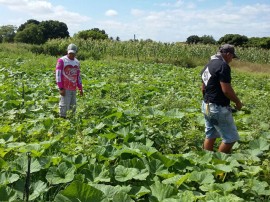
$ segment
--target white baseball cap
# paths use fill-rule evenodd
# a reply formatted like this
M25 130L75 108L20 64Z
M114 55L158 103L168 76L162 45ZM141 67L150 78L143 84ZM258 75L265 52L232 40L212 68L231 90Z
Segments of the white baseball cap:
M70 53L74 53L74 55L77 51L77 46L74 44L69 44L68 48L67 49L68 55Z

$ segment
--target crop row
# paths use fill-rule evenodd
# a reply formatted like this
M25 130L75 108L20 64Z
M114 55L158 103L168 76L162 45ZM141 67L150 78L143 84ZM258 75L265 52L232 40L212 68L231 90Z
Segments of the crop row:
M24 53L0 52L2 60L0 68L0 170L0 193L3 201L24 201L29 194L29 200L34 201L152 201L268 201L270 193L269 179L270 173L269 150L270 135L269 130L269 76L256 76L233 71L233 84L237 92L245 104L244 110L233 114L242 140L235 145L233 154L227 155L221 153L203 151L201 145L204 138L204 122L200 111L201 95L200 89L201 83L199 73L201 68L182 68L173 65L137 62L110 62L86 60L82 62L82 77L86 96L79 98L76 116L65 119L58 118L58 93L55 82L54 69L56 58L49 56ZM30 190L25 189L29 186Z

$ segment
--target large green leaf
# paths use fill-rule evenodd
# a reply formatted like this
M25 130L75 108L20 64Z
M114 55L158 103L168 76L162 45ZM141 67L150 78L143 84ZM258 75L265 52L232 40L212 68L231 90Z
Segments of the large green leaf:
M265 151L269 149L269 145L266 139L262 138L258 138L260 139L256 139L250 142L249 145L251 149L259 149L261 151Z
M264 181L260 181L256 179L253 179L249 180L248 186L250 186L251 190L255 191L258 195L263 195L270 196L269 184L268 183Z
M238 181L234 183L233 182L217 183L208 184L204 184L201 186L200 187L201 190L205 192L221 192L227 195L235 190L241 189L243 187L244 183L244 181Z
M128 127L124 127L117 131L117 135L118 134L123 137L124 142L129 142L130 139L134 139L134 128L133 130L130 126Z
M124 145L122 149L117 151L116 153L115 151L115 156L119 156L123 154L128 155L131 157L134 156L142 157L143 155L141 151L137 148L130 148Z
M10 142L12 143L8 143L7 146L6 144L7 148L12 148L12 149L21 147L22 146L26 145L26 143L24 142Z
M118 165L115 169L115 178L117 181L124 182L132 179L132 178L136 179L134 178L141 172L138 169L134 168L127 168L121 165Z
M157 149L149 145L145 145L139 142L132 142L130 143L129 144L130 148L134 149L138 149L141 152L147 155L147 156L151 156L153 154L157 152Z
M199 184L207 184L214 183L214 177L211 173L204 171L200 172L196 171L194 171L190 174L189 179L189 180L197 182Z
M232 168L234 168L230 165L220 164L218 164L214 166L215 169L225 172L232 172Z
M0 185L5 185L10 184L17 181L19 179L19 175L10 173L8 172L4 172L0 173Z
M92 186L99 190L103 192L106 197L107 198L105 199L112 200L115 195L116 194L121 192L124 193L129 193L131 189L131 187L129 186L120 186L118 185L114 186L102 184L93 184Z
M263 169L259 166L243 166L244 169L246 169L242 171L246 173L247 173L252 176L254 176L259 175L257 174L263 171Z
M223 196L215 192L209 192L206 194L205 201L210 202L226 202L224 201L229 202L244 202L245 200L233 194L228 194L230 195Z
M122 160L118 163L126 167L133 167L138 169L142 169L146 168L146 167L143 160L137 157L135 157L131 159Z
M184 175L176 175L170 178L163 180L162 183L167 184L173 184L179 186L183 183L188 179L190 174L188 173Z
M244 181L238 181L236 182L231 182L219 183L221 184L215 183L215 185L216 189L220 189L221 190L225 193L227 194L233 192L235 190L242 189L240 188L244 186Z
M150 173L158 175L162 175L167 174L169 173L167 169L168 168L165 168L163 163L159 160L158 159L154 159L149 162L145 160L144 160L146 167L149 171Z
M2 126L0 129L0 135L1 133L0 138L0 144L3 144L14 141L14 136L12 134L8 133L11 129L12 127L9 125L4 125L6 126Z
M86 179L90 181L95 183L104 182L110 182L111 178L109 170L107 166L103 164L91 164L83 168L81 172L83 174L84 174Z
M159 200L157 201L161 201L167 198L169 198L175 196L177 193L177 189L170 185L168 185L158 182L160 181L155 180L155 183L150 186L152 196L156 197Z
M161 153L159 152L155 152L157 153L153 153L152 156L154 158L159 160L168 168L175 164L177 162L173 159L171 159L167 157Z
M86 156L80 154L76 156L70 156L65 158L65 160L70 162L74 164L75 164L75 165L77 169L84 165L88 163L88 160Z
M0 147L0 157L3 158L11 151L12 151L12 148L4 148Z
M29 159L28 156L24 155L21 155L20 157L13 162L14 166L19 173L25 174L28 170L28 163ZM43 166L47 163L43 158L41 159L35 158L31 158L30 165L30 173L34 173L39 171L44 168Z
M57 202L79 202L77 201L84 202L92 202L90 201L97 202L102 202L105 197L102 191L99 190L89 185L78 181L74 181L64 190L59 192L56 196L54 201Z
M130 192L130 196L131 195L137 199L139 199L139 198L148 194L151 192L149 189L144 186L139 187L135 186L132 186L132 188Z
M134 179L141 180L145 180L149 174L149 170L147 169L146 168L142 160L138 158L135 158L131 159L123 160L119 163L125 167L130 168L134 168L138 169L139 173L137 173L137 175L133 177Z
M165 117L177 119L182 119L185 115L185 113L184 112L180 112L178 108L174 109L170 109L172 110L166 112L165 115Z
M148 108L147 109L150 116L145 116L148 118L152 118L154 116L163 116L164 114L165 113L153 107L150 107Z
M138 171L140 172L135 176L133 178L137 180L146 180L146 179L149 175L149 171L146 169L142 169Z
M9 164L0 157L0 167L1 171L2 169L7 167L8 165ZM1 153L0 155L1 157Z
M51 184L55 184L66 183L72 181L74 178L74 173L76 169L76 167L70 163L63 162L57 167L51 167L48 172L46 176L47 181Z
M16 200L17 196L15 191L8 187L4 185L0 185L0 200L3 201L11 202Z
M183 190L185 191L180 191L179 195L178 193L179 197L178 201L189 202L190 202L201 201L197 199L201 199L205 196L201 194L200 195L197 193L191 191ZM166 201L165 199L164 202L167 202ZM168 202L170 202L170 200L167 201ZM173 200L172 202L174 202Z
M33 200L37 198L44 193L48 191L48 187L47 187L46 183L45 183L41 181L39 181L35 182L33 185L32 183L30 189L34 191L30 194L29 199L29 200Z
M134 200L132 200L130 196L126 193L122 192L120 192L116 194L113 196L113 201L116 202L134 202Z

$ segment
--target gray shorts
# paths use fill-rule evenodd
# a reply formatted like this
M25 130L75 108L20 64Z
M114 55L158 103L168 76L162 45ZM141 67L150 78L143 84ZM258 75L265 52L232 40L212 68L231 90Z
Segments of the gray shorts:
M205 134L207 139L219 138L220 137L222 138L222 142L227 143L231 143L235 142L239 140L239 135L235 124L233 118L230 106L220 106L213 103L206 104L203 100L202 105L202 113L204 114L205 120Z
M67 111L72 110L73 113L75 113L76 109L76 91L66 90L65 91L65 96L60 96L59 108L60 110L60 116L65 117L66 117L67 113Z

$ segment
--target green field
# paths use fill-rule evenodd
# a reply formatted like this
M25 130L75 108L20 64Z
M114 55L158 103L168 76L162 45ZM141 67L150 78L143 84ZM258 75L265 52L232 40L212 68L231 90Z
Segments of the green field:
M58 119L58 106L59 96L54 73L57 57L35 54L19 47L6 50L5 45L0 45L0 118L0 201L25 201L28 194L25 190L25 184L30 185L29 201L43 201L72 202L78 201L127 202L131 201L146 202L213 201L270 201L270 167L269 154L270 130L269 124L270 116L270 78L268 74L243 73L232 68L232 85L245 106L242 111L235 112L234 117L242 140L234 146L233 154L227 155L222 153L205 151L201 148L204 138L204 119L200 111L201 99L201 83L199 73L203 66L188 68L162 62L136 61L93 59L81 60L81 69L85 95L81 99L78 95L78 104L76 116L68 119ZM26 175L30 164L30 174Z

